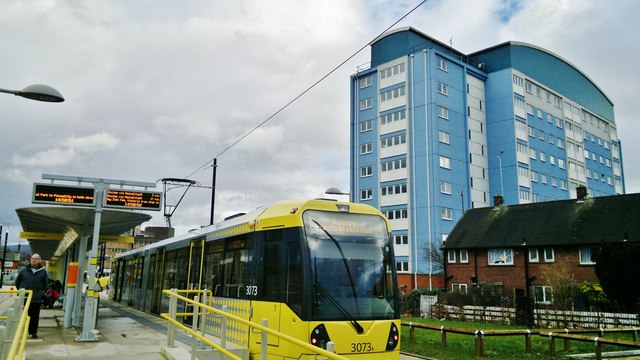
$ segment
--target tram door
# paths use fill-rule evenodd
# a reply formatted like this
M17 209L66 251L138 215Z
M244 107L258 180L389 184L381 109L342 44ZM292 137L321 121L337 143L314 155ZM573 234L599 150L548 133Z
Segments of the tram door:
M188 286L188 290L200 290L202 281L202 271L204 255L204 249L205 239L200 239L192 242L190 245L190 249L188 273L188 277L187 282ZM184 324L192 324L192 317L190 316L184 318ZM185 303L185 312L192 312L192 308L187 308ZM188 294L188 297L192 299L197 295L195 294ZM201 300L202 296L198 295Z
M164 280L163 277L165 266L165 249L163 248L154 253L151 257L151 265L153 269L151 273L152 278L151 282L152 286L151 305L150 311L153 313L160 314L160 307L162 296L162 291L164 290L162 286Z

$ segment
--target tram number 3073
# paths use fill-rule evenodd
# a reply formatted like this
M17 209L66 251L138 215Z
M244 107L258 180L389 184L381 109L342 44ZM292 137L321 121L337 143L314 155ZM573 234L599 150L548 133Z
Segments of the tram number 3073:
M359 343L351 343L351 352L370 352L374 350L373 345L369 342L361 342Z
M257 296L258 292L258 286L253 285L250 285L246 286L246 295L249 296Z

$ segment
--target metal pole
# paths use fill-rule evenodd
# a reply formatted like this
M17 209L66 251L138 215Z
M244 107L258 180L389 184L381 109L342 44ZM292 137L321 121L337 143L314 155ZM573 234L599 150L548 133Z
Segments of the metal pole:
M93 183L96 190L96 199L95 218L93 228L92 245L89 258L88 277L88 285L86 294L82 333L76 339L76 341L97 341L97 338L93 331L95 328L95 319L97 316L97 297L98 293L95 290L95 279L97 264L101 217L103 210L103 199L105 191L110 185L103 183Z
M212 181L211 200L210 226L211 225L213 225L214 221L215 196L216 188L216 184L217 162L217 158L214 158L212 167L213 167Z
M502 159L503 151L501 151L499 157L498 155L499 160L500 172L501 193L501 194L503 197L505 196L504 191L503 178L503 174Z

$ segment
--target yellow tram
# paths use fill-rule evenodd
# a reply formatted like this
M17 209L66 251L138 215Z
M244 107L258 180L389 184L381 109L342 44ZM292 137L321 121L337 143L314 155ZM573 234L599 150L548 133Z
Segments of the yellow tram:
M367 205L319 199L304 201L281 201L246 214L239 214L226 219L222 223L158 242L117 256L112 263L111 299L144 311L159 314L168 310L168 300L161 295L163 289L208 289L212 291L215 304L226 304L239 316L256 323L268 318L269 327L324 349L330 340L335 344L335 352L353 359L399 359L400 338L399 297L389 222L379 211ZM299 347L269 336L268 357L272 359L291 359L314 358ZM234 342L248 348L252 358L260 352L260 333L239 329Z

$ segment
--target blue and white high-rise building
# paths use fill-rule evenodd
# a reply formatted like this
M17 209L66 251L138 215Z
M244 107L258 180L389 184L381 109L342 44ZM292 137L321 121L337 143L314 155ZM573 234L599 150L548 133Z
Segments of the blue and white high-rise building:
M589 77L565 59L544 49L526 43L508 42L470 54L464 54L411 27L389 31L371 43L371 67L359 70L351 79L351 194L353 201L371 204L387 215L392 224L398 270L407 286L435 286L429 276L441 273L435 254L465 209L491 206L494 195L502 195L505 204L519 204L575 198L577 185L585 185L592 197L625 193L621 147L616 132L613 103Z

